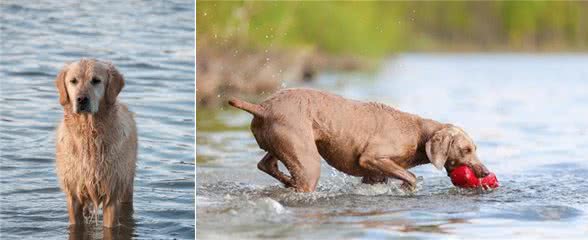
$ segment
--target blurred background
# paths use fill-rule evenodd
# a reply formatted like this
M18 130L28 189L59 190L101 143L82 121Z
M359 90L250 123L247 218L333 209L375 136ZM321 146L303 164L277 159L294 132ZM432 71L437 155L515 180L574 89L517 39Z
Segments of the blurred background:
M254 2L250 1L220 2L198 1L197 17L198 91L198 106L217 105L228 94L258 94L279 88L282 81L312 80L317 72L324 70L355 70L372 68L383 59L399 53L414 52L562 52L585 51L588 47L588 3L568 1L489 1L483 2L455 1L373 2ZM234 66L222 68L226 65Z
M197 106L197 235L199 239L241 238L322 239L374 239L397 238L424 239L482 238L499 239L583 239L588 233L588 56L588 2L554 1L529 2L500 1L328 2L197 2L196 12L197 52L196 88ZM419 190L413 194L400 191L397 182L370 186L360 183L358 178L344 175L323 162L318 191L310 194L294 193L257 169L256 164L264 154L248 129L252 115L225 105L227 98L237 97L257 103L278 90L292 87L315 88L358 100L380 102L407 112L462 127L476 141L478 157L498 176L501 187L493 191L464 191L453 187L446 173L426 164L410 170L419 177Z

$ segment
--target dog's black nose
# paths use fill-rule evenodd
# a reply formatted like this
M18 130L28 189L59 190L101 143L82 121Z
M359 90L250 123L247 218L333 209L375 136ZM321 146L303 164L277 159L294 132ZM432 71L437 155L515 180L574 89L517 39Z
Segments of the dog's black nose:
M78 104L82 106L87 105L89 102L89 98L87 97L78 97L77 100Z

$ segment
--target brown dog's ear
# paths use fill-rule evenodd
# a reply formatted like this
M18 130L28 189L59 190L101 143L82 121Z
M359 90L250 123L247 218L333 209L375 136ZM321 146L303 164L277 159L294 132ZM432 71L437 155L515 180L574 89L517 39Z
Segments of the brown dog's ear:
M123 76L119 72L113 64L108 64L109 66L108 72L109 74L109 79L106 86L105 95L105 99L107 104L114 104L118 95L124 86L124 80Z
M60 71L57 76L55 80L55 84L58 90L59 96L59 101L62 106L63 106L69 103L69 99L65 83L65 79L67 71L67 66L64 66Z
M449 150L453 137L449 129L443 129L436 132L429 140L426 144L425 148L427 156L432 164L438 169L442 170L444 165L448 158Z

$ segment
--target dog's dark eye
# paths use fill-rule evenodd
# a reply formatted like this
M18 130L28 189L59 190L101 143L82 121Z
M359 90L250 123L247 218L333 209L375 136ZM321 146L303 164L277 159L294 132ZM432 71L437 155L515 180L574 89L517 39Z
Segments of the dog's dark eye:
M463 149L463 151L466 155L467 154L472 152L472 149L468 147L468 148Z
M93 78L91 82L93 85L99 84L101 81L101 80L97 78Z
M78 82L76 78L74 78L70 80L70 83L74 84L74 85L78 83L76 82Z

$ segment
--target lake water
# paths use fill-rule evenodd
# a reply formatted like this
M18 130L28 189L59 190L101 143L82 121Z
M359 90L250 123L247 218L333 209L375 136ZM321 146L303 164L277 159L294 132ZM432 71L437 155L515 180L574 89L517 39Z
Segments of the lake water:
M324 161L318 189L316 193L296 193L283 187L274 179L257 169L256 165L263 155L248 128L252 116L242 111L222 109L197 112L197 237L203 239L237 238L332 239L387 239L391 237L414 239L510 238L523 239L586 239L588 231L588 55L532 55L484 54L444 55L406 54L387 60L376 72L351 74L337 73L322 73L315 83L303 86L326 90L359 100L378 101L421 116L462 126L477 143L479 156L489 169L496 173L502 187L490 192L462 191L453 187L445 172L435 170L432 165L423 165L412 170L420 179L418 191L410 195L398 190L398 182L370 186L359 183L359 178L347 176L329 167Z
M55 173L54 148L55 129L62 115L53 80L64 63L84 57L92 57L112 61L125 76L127 84L119 97L135 113L139 134L139 151L134 198L135 213L130 221L124 223L125 227L116 232L116 239L134 238L143 239L194 239L194 231L194 16L194 3L190 1L20 1L3 0L0 4L1 53L0 58L1 101L0 108L0 211L2 239L63 239L68 237L68 220L64 193L60 191ZM85 239L102 239L102 226L88 226Z

